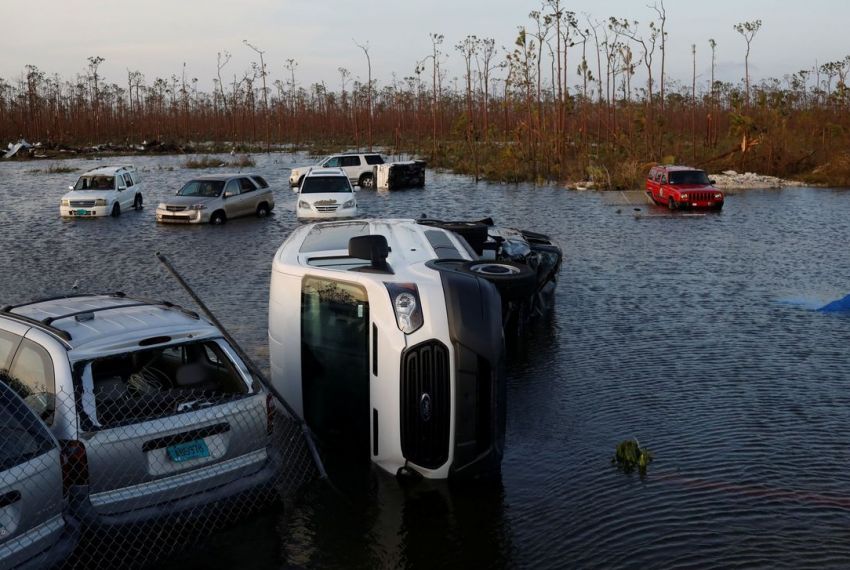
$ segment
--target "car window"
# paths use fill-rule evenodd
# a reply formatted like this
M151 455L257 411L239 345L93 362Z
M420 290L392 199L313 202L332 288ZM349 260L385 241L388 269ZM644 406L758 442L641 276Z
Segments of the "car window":
M0 471L4 471L38 456L55 448L55 444L48 432L33 414L8 386L9 378L4 374L0 372Z
M101 175L94 175L92 176L84 176L80 178L74 188L74 190L112 190L115 188L114 177Z
M240 194L240 185L238 179L233 179L228 181L225 187L225 194L236 195Z
M672 184L681 184L704 185L710 184L707 174L703 171L697 170L693 170L689 171L681 171L670 173L670 180Z
M269 185L266 180L262 177L257 175L253 175L252 178L259 188L264 189L269 187Z
M318 193L331 193L352 192L351 186L346 176L310 176L305 178L300 191L301 194Z
M341 158L341 166L344 167L360 166L361 162L359 156L345 156Z
M380 155L366 155L365 158L366 163L370 165L377 165L385 163L383 159Z
M239 181L241 192L244 193L252 191L256 189L256 187L250 178L244 177L246 178L240 178Z
M219 180L193 180L184 185L177 194L179 196L192 196L213 198L220 195L224 186L224 182Z
M90 387L84 384L85 396L93 395L93 407L86 410L86 414L97 427L108 427L138 422L204 407L210 407L239 397L250 392L235 363L228 358L219 341L211 340L157 348L153 348L96 359L87 366L83 374L91 377ZM83 402L92 402L92 398L88 397Z
M134 181L129 173L125 173L123 176L125 182L127 187L131 187L134 185Z
M54 409L55 389L54 369L53 362L48 352L42 347L28 339L23 339L12 363L9 373L15 383L14 388L32 410L49 424Z
M0 370L7 370L11 362L11 360L21 340L21 337L12 333L5 331L0 331Z
M341 157L332 157L325 161L322 165L322 166L327 167L340 167L341 165Z

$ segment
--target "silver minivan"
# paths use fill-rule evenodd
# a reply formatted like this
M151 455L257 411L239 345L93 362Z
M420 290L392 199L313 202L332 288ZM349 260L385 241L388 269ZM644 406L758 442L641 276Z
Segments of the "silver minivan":
M43 423L26 405L13 390L14 383L4 371L4 354L8 356L6 338L0 332L0 568L49 568L64 560L74 548L77 537L76 526L67 522L63 516L64 506L62 476L59 445Z
M162 223L189 223L194 224L209 223L215 225L224 224L228 219L244 216L255 215L262 218L268 216L274 208L274 195L266 180L257 174L216 174L200 176L188 182L171 198L159 204L156 210L156 221Z
M190 511L194 514L216 502L267 489L277 476L279 463L269 443L273 402L218 329L195 313L172 304L131 298L118 293L110 295L83 295L50 299L0 309L0 331L13 347L8 371L25 392L28 405L43 418L63 447L64 484L69 495L71 514L86 526L110 526L143 522Z

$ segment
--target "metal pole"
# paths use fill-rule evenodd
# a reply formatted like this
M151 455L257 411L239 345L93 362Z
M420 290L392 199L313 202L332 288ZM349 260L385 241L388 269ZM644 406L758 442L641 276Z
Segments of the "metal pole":
M246 365L251 373L259 379L266 389L270 391L283 406L287 412L301 427L306 439L307 444L319 473L320 479L327 480L327 474L315 443L312 432L276 388L262 372L195 292L163 254L156 252L156 257L168 270L198 306L209 320L221 331L223 336L233 348Z

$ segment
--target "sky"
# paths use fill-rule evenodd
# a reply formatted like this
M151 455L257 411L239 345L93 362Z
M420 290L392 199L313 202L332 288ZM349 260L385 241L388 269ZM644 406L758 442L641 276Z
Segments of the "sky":
M259 57L242 42L247 40L263 51L271 81L289 78L284 66L287 59L296 60L295 79L301 86L324 81L330 90L340 90L339 66L347 68L353 78L366 81L367 61L358 44L368 45L373 77L382 85L413 75L415 64L431 52L430 32L443 34L447 82L463 75L462 59L454 47L468 35L493 38L498 46L512 48L519 25L532 26L528 13L541 7L540 0L243 0L45 0L35 2L0 0L0 77L14 81L21 76L26 64L68 80L85 71L88 56L104 57L100 72L107 81L125 85L128 69L141 71L150 85L156 77L182 76L198 79L199 89L211 90L218 52L231 52L232 58L221 74L227 80L243 75ZM733 29L734 23L761 19L764 24L751 45L750 74L754 80L785 75L829 61L839 60L850 54L846 31L850 16L850 3L846 0L665 0L668 17L667 69L669 77L690 85L692 69L691 45L696 44L698 82L709 82L711 53L707 40L717 40L717 79L736 82L743 77L745 42ZM606 20L611 16L639 21L643 27L655 14L647 5L659 0L563 0L562 8L576 12L581 19ZM575 73L578 50L571 55L570 84L579 83Z

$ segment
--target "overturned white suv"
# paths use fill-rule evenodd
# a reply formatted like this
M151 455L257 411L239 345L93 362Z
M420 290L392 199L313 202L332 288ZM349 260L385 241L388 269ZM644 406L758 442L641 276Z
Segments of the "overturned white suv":
M485 223L376 219L307 224L295 230L274 255L269 308L269 341L272 382L313 430L323 445L352 452L360 461L367 457L389 473L418 473L427 478L473 477L500 470L505 430L504 324L520 320L550 305L561 260L561 250L543 235L498 229Z

